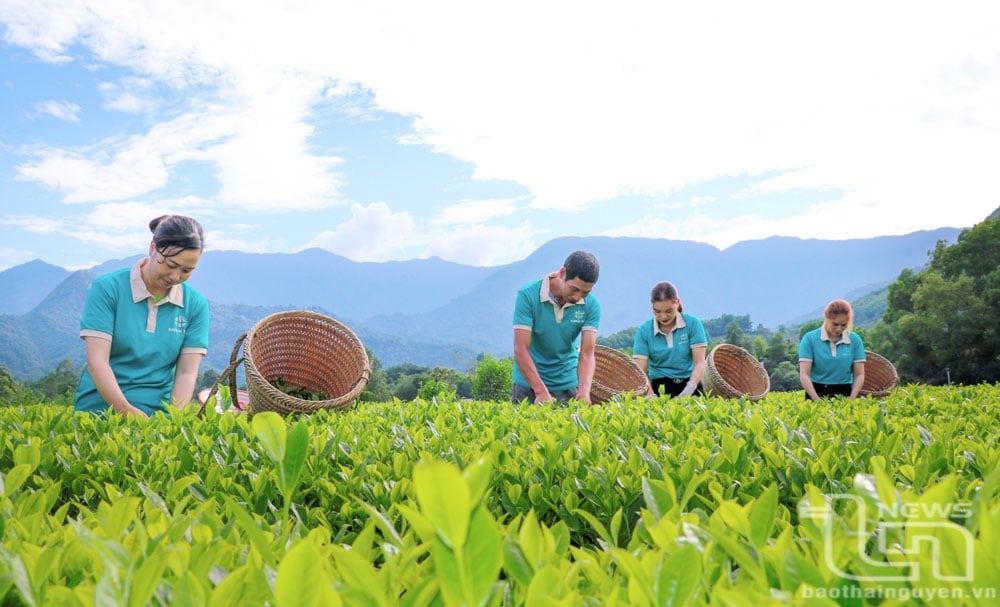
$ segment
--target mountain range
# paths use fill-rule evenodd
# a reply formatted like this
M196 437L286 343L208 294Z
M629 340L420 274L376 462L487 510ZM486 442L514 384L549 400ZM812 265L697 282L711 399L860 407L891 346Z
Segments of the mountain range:
M290 254L256 254L233 251L206 251L189 283L209 298L212 316L211 351L202 368L226 369L235 340L268 314L287 309L312 309L331 316L351 328L385 367L408 362L424 366L448 366L465 371L482 352L502 357L511 354L513 297L520 286L559 269L567 254L580 248L595 253L602 266L593 294L602 304L601 335L639 325L649 314L649 290L656 281L669 280L677 286L686 311L706 320L727 314L749 315L753 323L773 328L813 318L830 299L875 291L894 281L904 268L919 269L939 241L954 242L961 230L955 227L902 235L850 240L822 240L779 237L742 242L722 250L707 244L681 240L601 237L566 237L549 241L523 260L498 267L468 266L435 258L380 263L356 262L317 248ZM137 256L105 262L85 270L71 271L36 260L0 272L0 364L18 379L33 380L51 371L64 359L83 364L83 346L77 335L79 319L90 283L100 274L135 263Z

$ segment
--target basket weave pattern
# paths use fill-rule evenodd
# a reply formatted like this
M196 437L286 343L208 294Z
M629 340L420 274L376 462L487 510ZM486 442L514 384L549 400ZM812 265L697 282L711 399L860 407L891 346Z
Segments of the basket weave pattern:
M865 373L865 380L860 392L862 396L882 397L887 396L899 383L899 378L895 367L888 359L874 352L866 350Z
M294 412L313 412L320 409L344 409L350 406L367 385L371 372L370 362L362 343L350 329L332 318L310 311L298 310L275 313L261 320L249 331L244 345L245 365L249 396L249 413L272 411L284 414ZM325 393L331 397L327 400L312 401L289 395L275 388L271 382L280 378L285 384L293 385L314 393Z
M627 392L631 392L639 396L645 396L649 389L649 382L645 374L628 355L616 349L601 345L595 345L595 368L591 391L591 401L596 404L610 401L617 395Z
M763 365L746 350L738 346L723 343L716 346L709 353L706 372L702 380L706 392L711 395L733 398L745 397L748 401L756 401L766 396L770 389L769 375Z

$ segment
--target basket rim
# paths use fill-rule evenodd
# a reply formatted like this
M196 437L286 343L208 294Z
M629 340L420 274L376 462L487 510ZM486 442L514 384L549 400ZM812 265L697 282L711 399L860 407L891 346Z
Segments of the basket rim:
M702 380L703 384L707 378L710 385L705 387L712 391L725 392L720 395L726 398L745 398L751 401L756 401L766 396L770 391L770 378L765 367L747 350L737 345L723 342L712 348L706 359L707 365L706 372ZM718 371L715 364L715 357L718 352L729 352L746 361L752 361L754 368L759 372L764 384L764 391L754 394L741 392L729 383Z
M881 397L888 396L900 383L900 378L894 364L887 358L871 350L865 350L866 358L866 384L868 376L868 362L870 361L882 366L884 370L891 370L891 375L887 382L882 385L876 386L872 389L867 389L863 386L859 395L873 397Z
M331 316L307 309L277 311L261 319L248 331L243 347L249 395L248 411L255 412L259 406L254 397L260 395L268 404L262 410L279 410L286 413L297 412L312 412L322 409L341 409L346 408L357 399L366 386L371 374L371 363L363 343L353 330ZM324 323L333 327L345 334L362 361L360 376L356 379L351 389L344 394L330 399L313 401L299 398L278 390L260 371L251 354L252 339L265 328L289 318L303 318Z
M591 386L591 397L593 401L596 395L601 402L610 400L615 396L629 392L638 395L649 394L650 385L648 377L629 355L615 348L595 343L595 375L592 379ZM611 363L620 365L619 369L624 369L631 377L625 379L635 379L634 384L624 389L618 389L607 385L597 377L599 357Z

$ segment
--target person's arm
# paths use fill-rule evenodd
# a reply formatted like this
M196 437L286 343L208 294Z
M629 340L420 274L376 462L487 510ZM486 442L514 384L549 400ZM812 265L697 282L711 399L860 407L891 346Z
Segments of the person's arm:
M171 404L182 410L191 401L197 380L199 367L204 355L199 352L184 352L179 356L176 368L171 396Z
M591 405L591 390L596 363L595 357L596 331L592 330L584 330L581 335L581 343L578 364L578 378L577 399L586 402L587 405Z
M533 359L531 357L529 349L531 341L531 331L526 329L514 329L514 359L519 368L521 373L528 382L535 394L535 403L549 402L554 400L539 375Z
M819 400L820 397L816 391L810 376L812 367L812 360L800 360L799 362L800 372L800 381L807 395L813 400Z
M700 344L692 346L691 351L692 358L694 362L694 367L688 383L678 396L679 397L689 396L694 393L702 379L707 367L707 360L706 356L707 344L703 345Z
M853 364L853 378L854 376L850 397L852 400L859 396L865 380L865 373L864 369L865 365L865 360L856 360Z
M85 337L87 368L98 392L114 411L129 416L148 417L146 413L129 403L118 383L110 364L111 341L96 337Z

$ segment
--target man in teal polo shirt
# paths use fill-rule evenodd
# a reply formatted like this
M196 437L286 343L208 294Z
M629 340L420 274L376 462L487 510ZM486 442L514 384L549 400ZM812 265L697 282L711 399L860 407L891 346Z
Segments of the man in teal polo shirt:
M563 405L573 398L589 403L595 365L596 332L600 321L600 305L591 292L599 276L599 263L594 255L583 250L569 254L561 269L522 287L517 294L514 311L514 361L512 399L516 404L525 400L532 403L556 402ZM580 340L579 351L575 346L578 336Z

